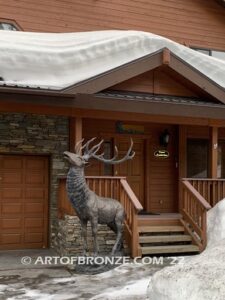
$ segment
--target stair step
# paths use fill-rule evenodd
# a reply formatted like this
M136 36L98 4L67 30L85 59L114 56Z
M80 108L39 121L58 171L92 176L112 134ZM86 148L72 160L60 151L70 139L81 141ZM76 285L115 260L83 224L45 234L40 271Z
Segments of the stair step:
M139 243L156 243L161 242L159 243L170 242L183 242L192 241L191 236L182 234L178 235L169 235L151 236L140 236L139 239Z
M184 232L184 227L182 226L139 226L138 229L139 233L147 233L164 232Z
M147 254L162 254L169 253L167 254L174 253L186 253L193 252L198 253L199 251L199 247L195 245L174 245L170 246L157 246L141 247L142 253L142 255Z

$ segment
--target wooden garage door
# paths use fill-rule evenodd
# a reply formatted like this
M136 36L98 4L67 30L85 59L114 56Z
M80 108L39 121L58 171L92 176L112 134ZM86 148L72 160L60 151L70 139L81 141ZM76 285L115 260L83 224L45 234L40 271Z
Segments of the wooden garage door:
M43 156L34 156L0 155L0 249L14 249L37 248L42 248L47 246L48 218L48 162L48 158Z

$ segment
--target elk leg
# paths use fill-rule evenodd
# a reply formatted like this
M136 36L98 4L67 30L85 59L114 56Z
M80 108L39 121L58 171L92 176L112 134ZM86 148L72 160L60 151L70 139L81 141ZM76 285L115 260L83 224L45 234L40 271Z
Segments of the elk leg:
M86 256L87 254L88 249L87 238L87 221L85 220L81 220L81 227L83 242L83 255Z
M117 236L116 241L112 249L112 250L111 254L114 255L115 251L119 249L117 248L121 248L122 244L122 237L123 229L123 225L121 221L122 220L115 220L115 222L117 230ZM121 247L118 247L119 246Z
M92 230L93 242L94 246L93 244L94 248L93 246L94 250L94 256L97 256L99 250L98 247L97 235L98 227L98 220L96 219L92 219L91 222Z

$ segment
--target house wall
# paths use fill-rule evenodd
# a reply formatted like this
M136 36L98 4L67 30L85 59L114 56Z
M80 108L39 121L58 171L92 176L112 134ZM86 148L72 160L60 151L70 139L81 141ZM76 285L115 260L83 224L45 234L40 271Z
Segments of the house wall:
M0 18L12 19L18 22L24 31L53 32L87 31L111 29L124 29L141 30L161 35L169 38L178 42L193 46L203 47L221 50L225 50L225 9L218 4L216 0L190 0L186 1L180 0L151 0L147 1L141 0L118 0L112 1L100 0L96 1L90 0L83 1L79 0L52 0L48 1L42 0L36 1L20 0L22 1L12 0L5 1L0 0Z
M51 241L51 237L55 236L57 228L57 203L58 183L57 176L60 175L66 174L67 166L63 158L62 152L68 150L69 138L69 134L68 117L52 116L16 113L0 113L0 154L24 154L28 155L32 154L39 155L49 155L50 163L50 189L49 193L50 213L50 220L49 224L50 232L49 236Z

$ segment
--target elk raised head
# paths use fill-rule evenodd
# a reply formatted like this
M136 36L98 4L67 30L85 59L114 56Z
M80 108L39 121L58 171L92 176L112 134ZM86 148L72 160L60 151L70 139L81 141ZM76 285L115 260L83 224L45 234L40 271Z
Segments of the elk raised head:
M66 187L69 199L79 218L81 223L84 252L85 255L88 249L87 242L87 222L91 221L92 232L94 243L94 255L97 255L98 251L97 232L98 228L98 224L105 224L117 234L116 241L112 249L112 254L113 254L122 247L122 234L125 215L124 209L120 202L114 199L101 197L97 195L92 191L89 188L86 182L84 172L84 168L91 158L93 158L107 164L118 164L131 159L134 157L135 153L132 149L133 145L133 141L131 139L131 144L125 156L121 159L117 159L118 155L118 150L115 145L115 154L113 158L109 159L104 159L104 153L98 155L98 153L104 141L104 140L90 148L91 143L97 138L92 138L84 145L82 146L83 140L78 142L75 147L75 153L68 152L64 152L64 157L70 162L70 168L67 177ZM82 155L83 150L84 154Z

